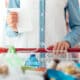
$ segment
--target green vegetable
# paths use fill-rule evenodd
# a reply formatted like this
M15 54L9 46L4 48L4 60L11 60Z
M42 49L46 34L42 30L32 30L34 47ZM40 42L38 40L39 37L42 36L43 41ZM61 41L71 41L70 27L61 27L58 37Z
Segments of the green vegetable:
M9 46L8 53L12 53L15 54L16 52L16 50L14 46Z
M21 68L24 73L27 69L28 70L34 71L35 69L35 68L28 66L22 66Z

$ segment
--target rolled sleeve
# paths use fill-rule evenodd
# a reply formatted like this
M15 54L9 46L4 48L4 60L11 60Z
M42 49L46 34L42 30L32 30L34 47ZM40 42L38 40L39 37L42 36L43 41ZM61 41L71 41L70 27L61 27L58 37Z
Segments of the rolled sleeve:
M6 25L5 27L6 33L8 37L14 37L18 36L18 32L14 32L10 27L11 26Z
M75 28L77 29L72 30L72 32L69 32L64 38L65 41L69 42L71 47L73 47L77 44L78 44L79 41L80 43L80 28Z
M20 0L9 0L9 4L8 7L11 8L20 8Z
M80 42L80 18L79 5L77 1L78 0L68 0L68 5L69 19L69 23L71 31L72 32L70 32L65 36L64 40L69 42L71 46L72 47L73 47Z

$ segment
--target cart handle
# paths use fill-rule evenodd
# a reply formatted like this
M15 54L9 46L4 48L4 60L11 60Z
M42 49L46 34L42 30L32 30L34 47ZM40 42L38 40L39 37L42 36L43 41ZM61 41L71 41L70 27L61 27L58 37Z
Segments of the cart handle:
M49 53L53 52L54 49L52 45L51 47L45 48L16 48L16 51L19 52L21 51L22 53L22 51L29 52L42 53ZM66 51L69 52L80 52L80 48L70 48ZM0 53L7 53L8 49L9 48L0 48Z

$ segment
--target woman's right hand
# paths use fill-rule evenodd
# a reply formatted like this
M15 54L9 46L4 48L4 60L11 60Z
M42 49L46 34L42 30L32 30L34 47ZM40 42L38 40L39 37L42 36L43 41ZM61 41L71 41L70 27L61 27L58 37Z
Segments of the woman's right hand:
M12 28L13 31L17 32L17 28L18 18L18 13L16 12L10 12L7 17L7 22L8 26Z

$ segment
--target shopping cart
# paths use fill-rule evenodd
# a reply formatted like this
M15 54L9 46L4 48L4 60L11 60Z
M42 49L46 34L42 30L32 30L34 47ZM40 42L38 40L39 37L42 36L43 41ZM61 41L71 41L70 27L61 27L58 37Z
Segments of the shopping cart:
M16 53L17 53L19 54L12 54L7 52L9 51L8 48L0 48L0 63L3 58L4 59L5 57L6 58L3 62L1 63L0 64L1 64L6 60L6 62L7 62L11 65L6 66L2 65L1 66L0 69L0 73L1 75L4 74L6 75L7 73L7 76L11 76L9 77L1 77L0 75L1 80L12 80L10 79L15 80L13 79L18 80L25 80L27 79L34 80L32 79L37 80L44 80L43 76L46 72L48 78L51 78L53 80L80 80L80 64L77 62L79 62L79 58L76 58L71 55L74 53L79 54L80 50L80 48L71 48L64 52L67 54L63 55L55 55L53 50L55 49L52 46L48 48L17 48L15 49ZM29 59L31 59L28 57L30 57L31 54L33 56L31 57L36 57L37 59L37 63L39 61L41 63L38 63L37 64L33 66L34 65L29 65L32 63L27 63L28 66L27 67L23 65L27 65L26 64L26 61L29 61L25 59ZM62 61L64 65L62 65L62 62L60 65L64 66L65 70L65 73L64 70L59 70L61 69L60 67L58 71L56 68L56 67L53 66L53 61L54 61L57 60ZM75 71L72 66L73 65L74 65L78 72L76 72ZM11 64L13 63L10 61L14 60L18 63ZM72 71L74 71L75 73L76 74L70 73L69 74L69 70ZM46 56L43 57L39 56L42 54ZM33 60L34 60L33 64L35 61L36 59L33 59L31 58ZM10 69L13 72L13 73L10 72ZM68 66L66 69L65 66L66 66L68 65ZM7 58L5 56L6 55L7 55L7 57ZM2 67L3 71L1 69ZM69 69L70 67L71 69L71 70ZM7 65L6 63L4 64ZM34 67L36 68L31 68ZM13 51L11 52L13 53ZM9 54L8 56L7 54ZM12 74L8 74L10 73ZM11 59L8 59L9 58ZM15 65L16 64L18 65Z

